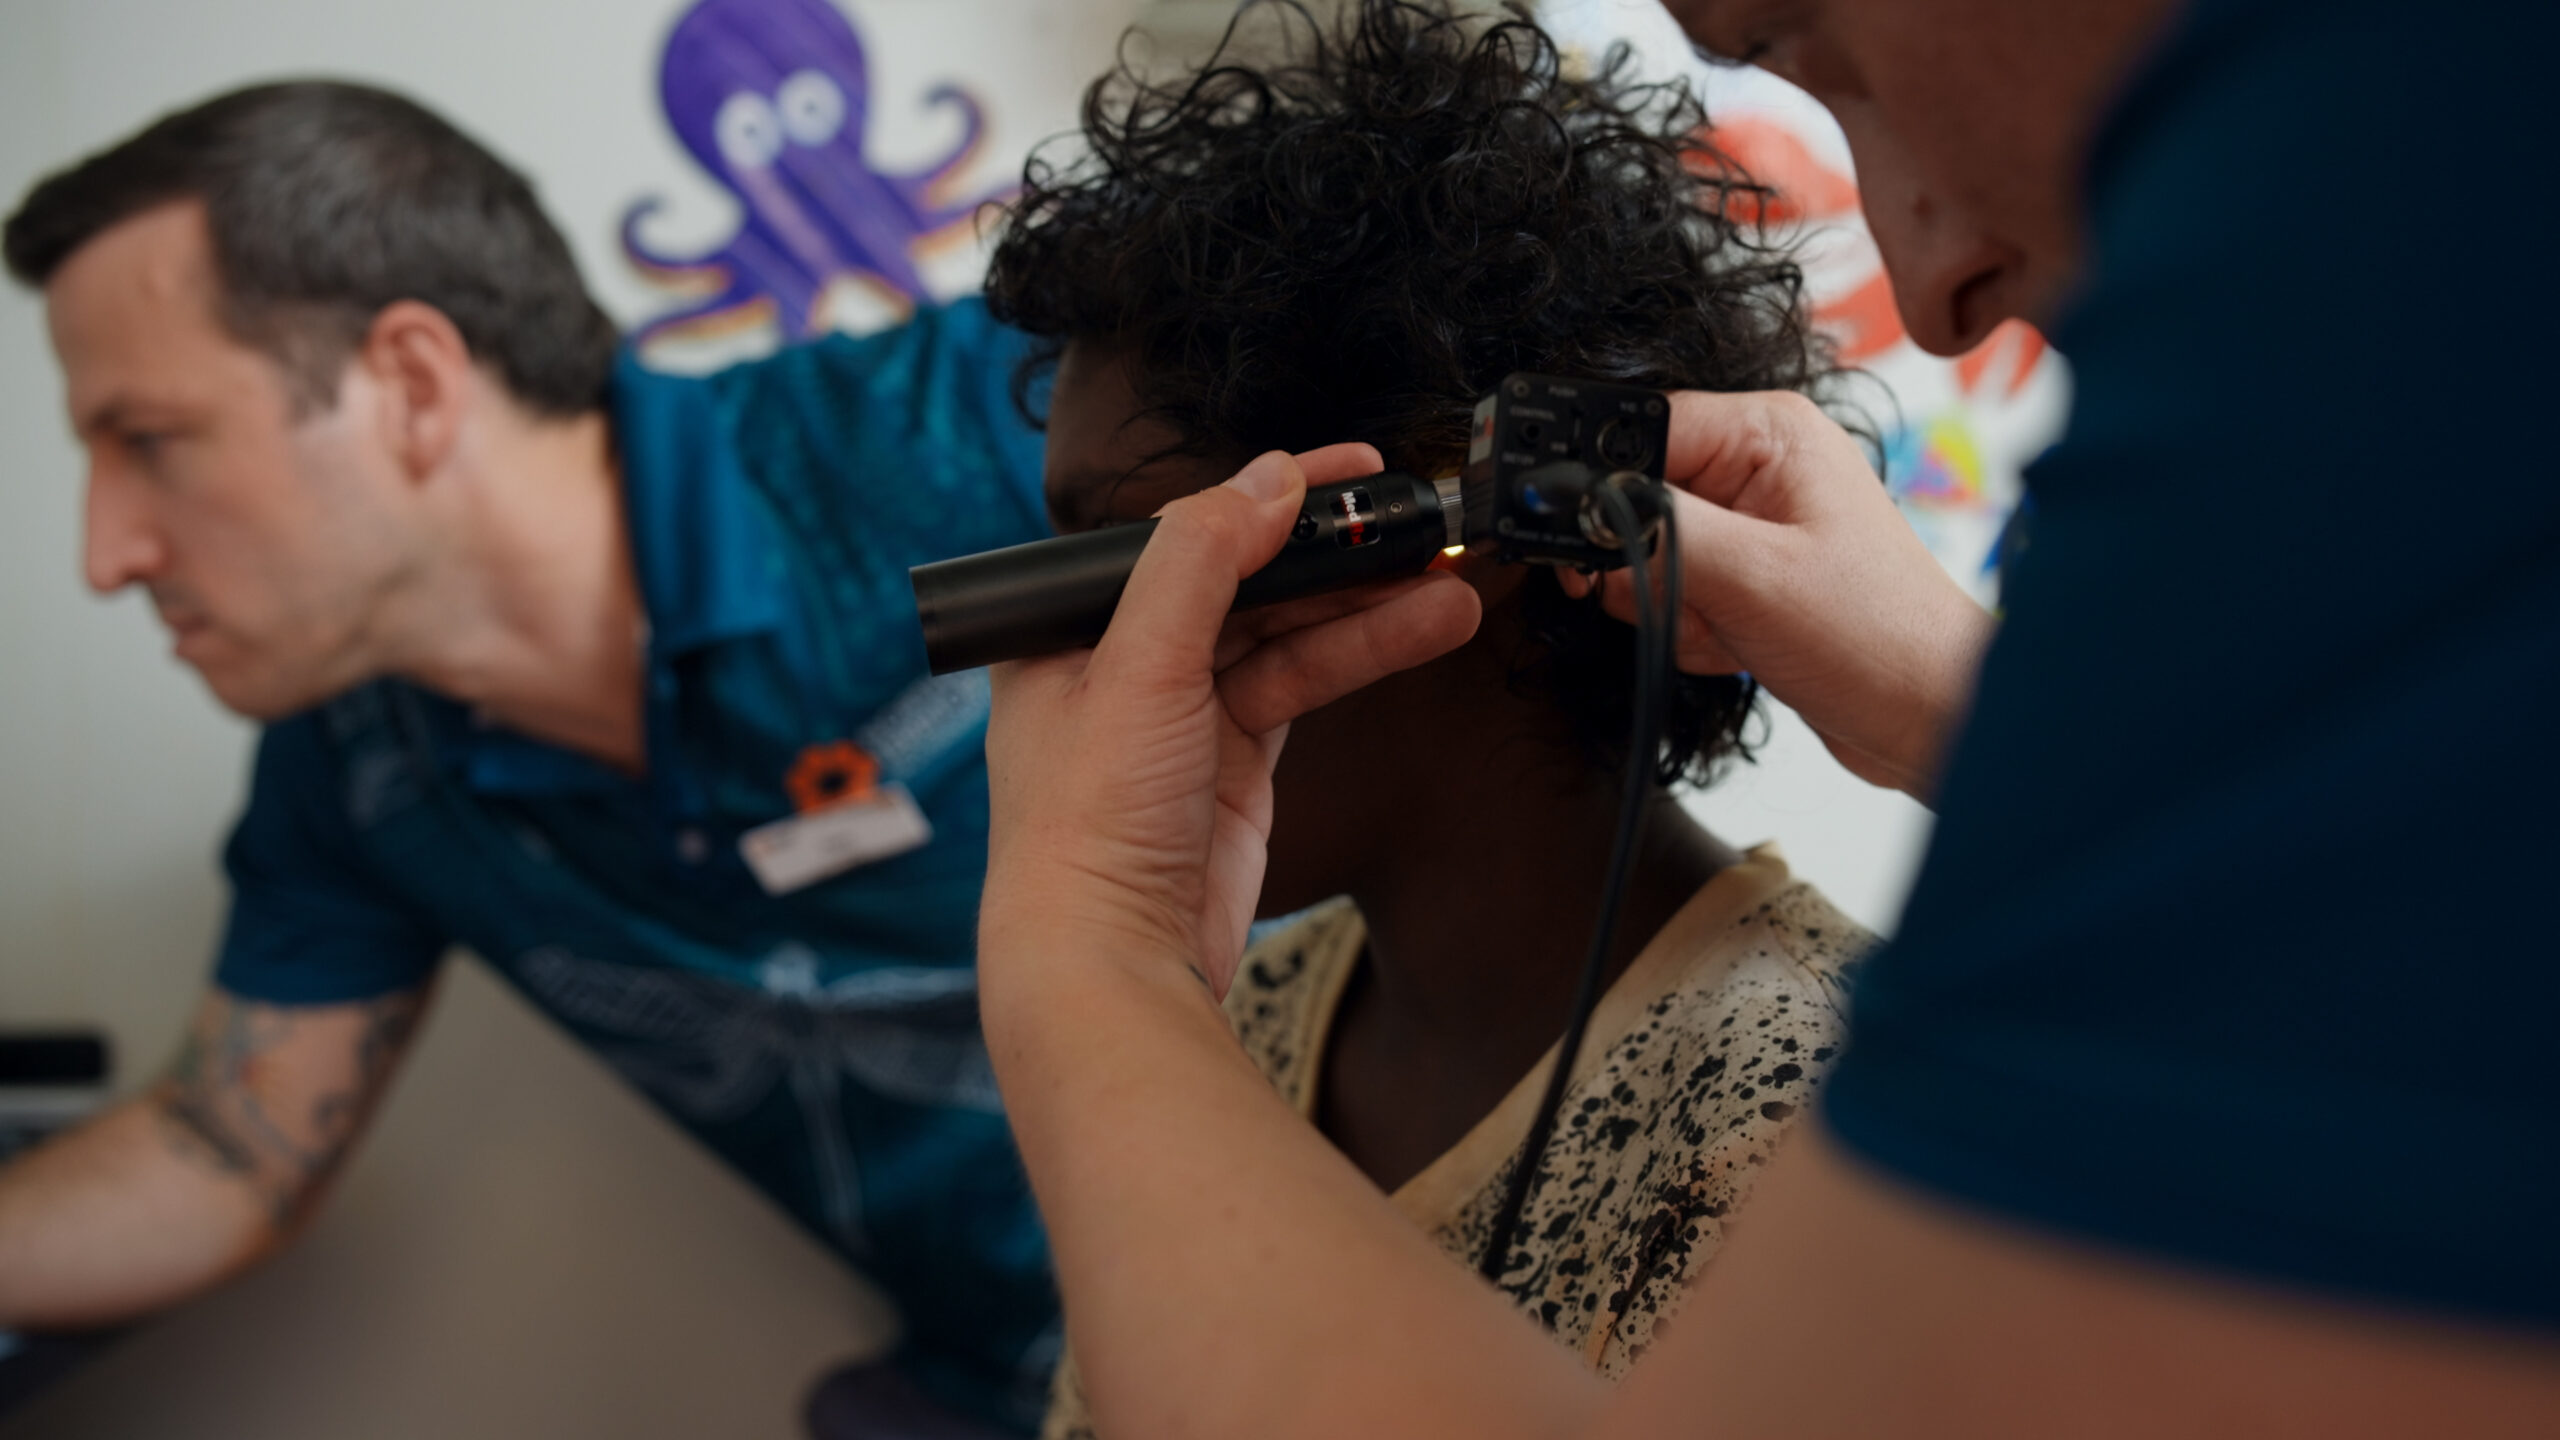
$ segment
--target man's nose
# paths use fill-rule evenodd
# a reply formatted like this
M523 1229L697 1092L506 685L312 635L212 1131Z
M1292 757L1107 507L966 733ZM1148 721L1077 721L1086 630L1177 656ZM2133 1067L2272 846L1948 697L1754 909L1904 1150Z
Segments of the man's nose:
M1872 125L1849 129L1865 219L1883 260L1905 331L1923 351L1955 357L1977 346L2002 320L2015 317L2021 301L2024 255L1991 235L1933 191L1891 135Z
M166 561L166 549L149 514L132 487L93 465L85 493L83 562L85 582L100 595L111 594L130 584L151 579Z
M1928 353L1951 358L1971 351L2005 319L2017 318L2021 258L1984 237L1890 231L1886 225L1870 220L1905 328L1915 344Z

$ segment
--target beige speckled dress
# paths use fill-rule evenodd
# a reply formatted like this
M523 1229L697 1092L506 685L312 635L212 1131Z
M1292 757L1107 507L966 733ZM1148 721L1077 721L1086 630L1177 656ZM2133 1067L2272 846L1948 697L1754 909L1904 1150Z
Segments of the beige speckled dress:
M1845 972L1874 938L1789 872L1774 846L1763 846L1704 886L1659 932L1598 1003L1559 1126L1530 1193L1505 1290L1606 1377L1623 1376L1719 1245L1727 1221L1776 1141L1805 1110L1842 1038ZM1244 1047L1301 1115L1313 1116L1327 1033L1367 941L1364 919L1348 900L1334 900L1249 950L1224 1005ZM1552 1050L1466 1136L1393 1194L1393 1203L1463 1265L1477 1262L1553 1062ZM1089 1440L1093 1433L1071 1354L1060 1369L1043 1440Z

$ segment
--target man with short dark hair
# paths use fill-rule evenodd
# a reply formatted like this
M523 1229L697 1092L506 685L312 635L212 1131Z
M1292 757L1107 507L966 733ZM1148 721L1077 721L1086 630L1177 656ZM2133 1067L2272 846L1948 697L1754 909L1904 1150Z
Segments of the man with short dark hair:
M0 1172L0 1325L77 1326L134 1317L215 1285L285 1242L309 1216L396 1067L447 948L465 944L901 1303L908 1339L894 1366L821 1393L832 1434L964 1435L1028 1422L1057 1342L1046 1251L976 1031L972 925L985 856L984 677L927 678L904 576L908 565L1042 534L1041 445L1008 394L1022 342L969 301L864 340L835 337L697 381L650 374L624 355L528 184L480 146L407 99L353 85L306 83L244 89L175 115L35 187L5 230L11 274L42 291L88 473L85 574L99 592L145 586L186 660L228 707L266 723L247 807L225 855L235 899L212 985L172 1073L137 1099Z

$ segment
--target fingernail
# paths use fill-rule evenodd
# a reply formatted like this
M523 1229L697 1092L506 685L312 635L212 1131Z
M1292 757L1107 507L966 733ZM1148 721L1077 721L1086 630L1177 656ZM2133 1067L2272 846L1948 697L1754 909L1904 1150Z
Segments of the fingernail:
M1258 457L1226 483L1260 503L1269 503L1289 497L1295 488L1288 470L1290 462L1285 456L1274 453Z

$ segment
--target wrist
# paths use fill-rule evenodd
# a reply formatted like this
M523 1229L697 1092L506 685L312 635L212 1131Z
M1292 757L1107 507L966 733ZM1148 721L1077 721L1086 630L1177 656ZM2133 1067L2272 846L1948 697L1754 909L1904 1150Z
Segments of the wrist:
M1907 681L1909 688L1903 707L1907 720L1888 760L1896 787L1925 802L1932 798L1946 758L1970 710L1981 657L1997 624L1991 614L1951 586L1948 601L1911 652L1917 662Z
M1108 968L1136 975L1168 975L1197 981L1197 963L1191 939L1167 918L1127 897L1096 898L1086 886L1036 886L991 874L979 924L979 963L983 991Z
M1066 1073L1091 1067L1095 1045L1114 1052L1130 1039L1120 1022L1100 1019L1140 1012L1170 1017L1193 1011L1211 1018L1222 1033L1226 1029L1223 1014L1187 953L1155 936L1114 923L1042 919L1019 924L991 915L980 933L980 1019L1001 1086L1052 1085Z

